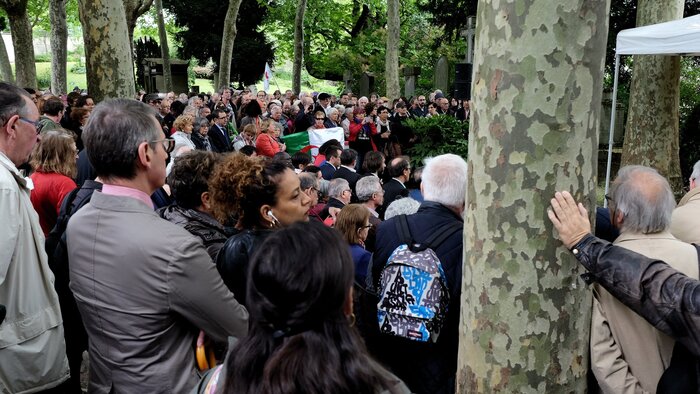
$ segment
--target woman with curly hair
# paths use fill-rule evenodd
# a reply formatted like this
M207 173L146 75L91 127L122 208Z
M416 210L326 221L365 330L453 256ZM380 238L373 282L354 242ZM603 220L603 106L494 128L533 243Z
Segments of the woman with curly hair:
M209 188L211 197L213 214L220 222L231 224L236 217L235 225L241 232L228 239L217 255L216 265L224 281L239 302L245 306L246 300L245 295L249 260L262 241L274 229L288 226L296 222L307 221L311 200L309 196L301 190L299 178L294 171L281 162L268 160L262 157L248 157L242 154L237 153L226 156L213 173Z
M355 316L353 312L353 263L346 246L338 233L318 223L298 223L270 235L251 263L248 289L250 321L250 332L236 344L231 344L226 360L223 365L211 370L196 389L197 393L216 394L274 393L281 394L304 393L406 393L411 392L401 380L386 370L370 357L355 327Z
M36 145L30 159L30 164L36 170L30 177L35 185L30 195L31 202L39 216L41 227L46 237L56 223L60 208L65 196L77 187L73 179L77 174L76 162L78 153L74 137L66 131L62 129L43 132L40 143Z

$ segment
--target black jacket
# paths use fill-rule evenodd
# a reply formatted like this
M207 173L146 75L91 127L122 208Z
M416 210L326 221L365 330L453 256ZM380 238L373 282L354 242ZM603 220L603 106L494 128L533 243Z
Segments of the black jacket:
M588 235L571 250L581 263L589 272L582 277L588 282L596 281L625 305L643 317L656 328L672 337L681 343L696 357L700 357L700 281L688 277L661 261L651 259L590 235Z
M161 208L157 211L160 217L182 227L192 234L201 239L210 257L214 260L228 237L223 226L211 216L193 209L186 209L174 204Z
M383 187L384 193L384 201L382 206L379 212L382 219L384 212L389 205L398 198L409 197L409 190L397 180L393 178L384 183Z
M244 230L244 231L229 238L219 252L216 259L217 268L225 283L239 303L246 306L246 295L247 277L250 260L254 253L271 232L271 230Z
M352 196L351 203L355 203L359 202L356 193L356 186L357 182L362 176L356 172L354 172L342 166L336 170L331 179L341 178L347 180L349 184L350 188L352 192Z
M346 206L343 202L333 197L331 197L328 202L323 209L319 214L319 217L323 220L325 220L329 215L329 209L332 208L337 208L341 209Z
M458 231L450 237L435 250L445 272L450 295L446 320L436 343L422 343L384 335L378 349L369 350L383 362L416 393L455 393L455 377L457 368L458 336L462 271L463 231ZM422 243L437 229L456 223L463 223L462 218L445 206L435 202L427 201L422 203L417 213L407 216L410 231L414 242ZM370 272L372 276L371 281L376 289L379 278L379 274L393 251L400 243L399 236L396 231L396 218L392 218L378 225L376 240L376 247Z
M231 151L232 147L230 139L228 136L228 132L225 128L221 129L218 125L214 124L209 128L208 136L212 146L212 151L218 152L222 153Z

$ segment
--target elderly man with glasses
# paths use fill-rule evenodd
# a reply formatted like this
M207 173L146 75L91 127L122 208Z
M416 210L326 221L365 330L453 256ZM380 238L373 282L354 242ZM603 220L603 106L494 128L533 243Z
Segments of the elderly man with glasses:
M34 392L42 390L52 390L60 392L69 376L69 371L61 313L57 294L53 287L54 277L49 267L47 255L44 250L44 237L39 223L39 219L30 202L31 181L23 176L17 168L28 160L34 146L40 139L37 129L39 114L31 96L21 89L0 81L0 216L2 224L0 228L0 303L6 307L6 316L0 324L0 392Z
M241 337L247 333L248 313L234 298L224 284L202 242L182 227L162 219L154 211L150 195L164 184L167 156L174 145L171 139L166 138L155 117L155 110L145 104L131 100L117 99L103 102L95 108L83 134L88 156L98 176L104 183L102 191L93 193L90 203L71 217L66 231L70 273L70 285L89 337L90 377L88 391L95 393L126 392L180 393L190 391L199 381L192 347L199 328L216 341L225 342L229 336Z

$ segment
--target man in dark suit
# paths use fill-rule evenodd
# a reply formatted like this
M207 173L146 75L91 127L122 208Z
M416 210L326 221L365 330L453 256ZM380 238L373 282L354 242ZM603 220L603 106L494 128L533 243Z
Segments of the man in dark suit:
M332 177L332 179L341 178L347 180L352 191L352 197L351 202L355 203L359 202L356 191L356 183L362 176L357 173L355 169L358 153L353 149L344 149L340 155L340 167L335 172Z
M391 179L384 183L383 187L384 193L384 200L383 207L380 213L383 219L383 212L392 202L398 198L406 197L410 194L405 184L410 178L411 168L408 156L401 156L391 160L387 170L392 179Z
M455 227L451 235L440 245L433 248L444 270L449 294L449 302L445 321L441 328L439 337L436 343L422 343L399 337L384 335L371 352L379 355L380 360L388 366L394 374L405 382L413 393L454 393L457 364L458 334L461 294L463 234L463 218L467 177L467 163L461 158L453 154L439 155L428 162L423 172L421 190L425 198L417 213L407 216L409 230L413 243L423 243L439 228ZM402 242L396 228L398 217L387 220L378 226L376 238L376 249L373 255L372 276L371 281L376 288L382 270L391 254Z
M209 128L209 136L213 151L222 153L231 151L231 143L226 126L228 119L226 112L220 109L217 109L212 112L213 125Z
M331 180L334 174L341 163L340 157L342 150L339 146L331 146L327 148L325 153L326 161L321 164L320 167L323 179L327 180Z

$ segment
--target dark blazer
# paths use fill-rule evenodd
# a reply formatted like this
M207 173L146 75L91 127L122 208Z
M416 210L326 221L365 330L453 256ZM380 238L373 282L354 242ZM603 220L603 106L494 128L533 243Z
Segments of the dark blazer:
M383 362L416 393L454 393L457 362L458 336L462 271L463 231L457 231L438 247L434 249L444 269L450 294L447 316L438 340L435 344L427 344L384 335L377 346L381 349L370 349L371 354L380 354ZM410 231L414 242L422 243L437 230L453 223L464 223L461 217L443 205L432 201L423 202L416 213L407 217ZM396 218L391 218L378 226L376 244L371 271L372 281L376 287L381 271L392 252L400 243L399 236L396 230Z
M383 218L383 213L390 204L399 197L408 197L409 194L409 190L397 180L392 178L388 181L384 183L383 187L384 193L384 200L381 212L380 213Z
M320 218L324 220L329 216L329 209L332 208L337 208L342 209L345 205L343 202L333 197L331 197L328 202L323 209L319 214Z
M218 125L214 124L210 127L208 135L212 146L212 151L218 152L222 153L231 151L231 143L226 130L221 128Z
M355 187L357 182L362 176L356 172L354 172L342 166L336 170L331 179L341 178L347 180L352 191L352 196L351 203L355 203L359 202L356 194Z
M321 170L323 179L327 180L331 180L333 176L337 169L332 164L327 161L326 161L321 164L320 169Z

